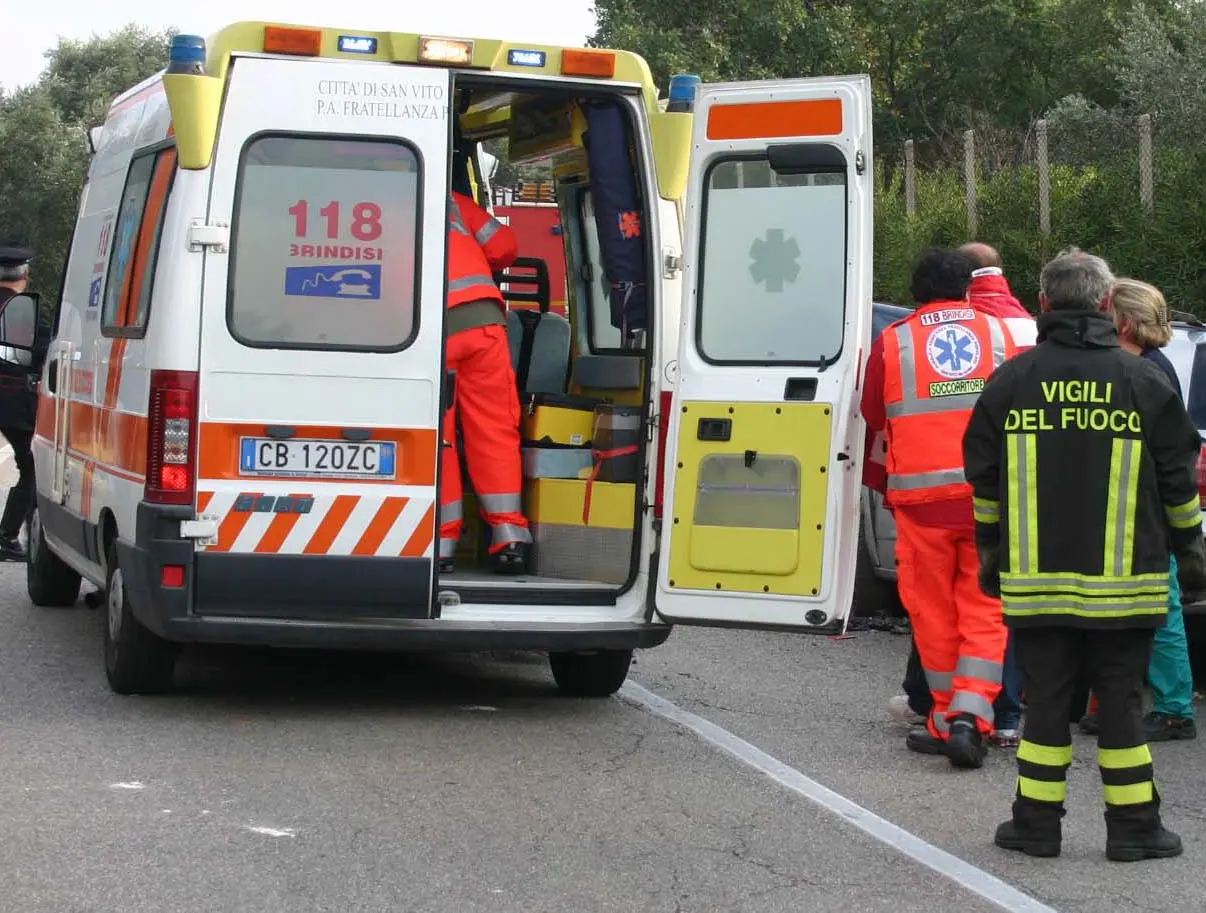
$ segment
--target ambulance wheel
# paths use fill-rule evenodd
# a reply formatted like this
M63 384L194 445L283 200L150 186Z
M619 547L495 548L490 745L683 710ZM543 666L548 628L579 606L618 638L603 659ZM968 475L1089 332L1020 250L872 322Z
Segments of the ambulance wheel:
M34 507L28 519L27 578L27 591L32 602L38 607L71 607L77 602L81 585L81 576L54 554L47 544L38 509Z
M601 698L613 695L625 683L633 657L633 650L602 650L587 653L553 652L549 654L550 667L558 688L563 695L573 697Z
M177 648L151 632L136 619L129 602L129 594L124 585L124 574L118 563L116 545L111 545L109 550L106 588L105 592L106 616L104 643L105 670L108 682L113 691L120 694L155 694L168 690L172 683Z

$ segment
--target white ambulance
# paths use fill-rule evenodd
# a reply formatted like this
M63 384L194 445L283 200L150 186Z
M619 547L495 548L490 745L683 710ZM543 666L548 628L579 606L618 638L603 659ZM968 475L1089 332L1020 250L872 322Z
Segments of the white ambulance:
M604 697L624 683L634 649L662 644L676 623L834 633L849 614L855 568L863 426L857 414L858 380L870 337L872 204L870 88L865 76L700 86L680 79L660 104L646 63L629 52L241 22L209 39L178 35L166 70L119 97L90 139L93 150L41 388L35 448L38 491L29 531L28 593L39 606L72 605L85 578L104 592L106 675L120 694L168 689L181 644L207 643L392 650L544 649L563 693ZM567 317L548 311L547 270L529 256L499 278L510 300L529 303L540 319L511 320L521 402L524 459L524 508L535 538L529 574L511 579L486 572L483 524L471 522L450 572L436 561L442 413L450 386L443 365L449 185L484 194L480 143L505 137L510 161L551 163L569 271Z

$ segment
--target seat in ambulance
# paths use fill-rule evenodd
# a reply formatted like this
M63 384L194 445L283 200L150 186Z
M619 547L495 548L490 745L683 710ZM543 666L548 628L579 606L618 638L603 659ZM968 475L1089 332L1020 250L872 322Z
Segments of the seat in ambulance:
M521 394L564 394L567 388L572 347L571 326L566 317L550 311L550 287L547 263L541 259L521 257L510 267L496 277L511 307L507 311L508 336L518 389ZM538 309L514 308L515 303L537 304Z

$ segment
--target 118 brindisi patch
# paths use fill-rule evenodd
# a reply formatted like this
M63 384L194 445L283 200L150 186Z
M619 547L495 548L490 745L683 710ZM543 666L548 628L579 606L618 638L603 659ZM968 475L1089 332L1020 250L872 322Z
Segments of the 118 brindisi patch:
M948 309L921 314L920 321L923 326L933 326L943 323L959 321L970 321L975 319L976 313L974 309L966 308Z
M929 393L931 397L938 397L978 393L983 391L986 381L982 378L969 378L971 379L934 382L929 384Z

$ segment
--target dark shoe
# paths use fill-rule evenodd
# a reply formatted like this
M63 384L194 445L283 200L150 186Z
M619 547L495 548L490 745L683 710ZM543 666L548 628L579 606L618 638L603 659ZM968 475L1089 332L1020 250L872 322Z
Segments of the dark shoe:
M0 540L0 561L4 561L21 562L26 561L27 556L24 548L17 537L2 537Z
M1115 840L1107 840L1106 855L1109 860L1121 862L1140 861L1146 859L1171 858L1183 854L1182 838L1158 824L1156 830L1144 837L1131 837Z
M1099 726L1096 714L1086 714L1079 722L1079 727L1082 732L1087 735L1099 735Z
M455 568L455 563L453 558L440 558L438 563L439 571L442 574L452 573Z
M1021 852L1034 857L1056 857L1060 855L1061 841L1059 836L1051 837L1025 834L1019 830L1014 821L1010 820L1005 822L998 827L994 839L995 845L1004 849Z
M963 714L956 717L950 724L950 735L946 743L946 752L952 766L965 769L977 769L982 766L987 749L982 736L977 726L976 718L969 714Z
M493 572L500 575L515 576L525 574L527 570L528 560L528 549L526 544L522 543L512 542L499 551L489 555L489 563Z
M939 756L946 754L946 747L944 741L931 734L926 728L915 728L909 732L906 738L906 747L911 751L921 754Z
M1146 739L1149 742L1176 740L1191 740L1196 738L1196 725L1193 718L1172 716L1156 713L1150 713L1144 720Z

